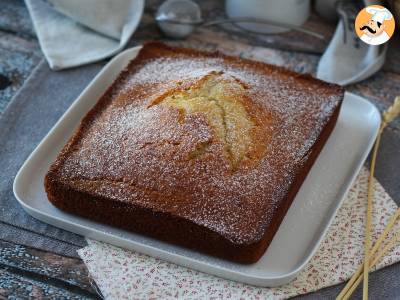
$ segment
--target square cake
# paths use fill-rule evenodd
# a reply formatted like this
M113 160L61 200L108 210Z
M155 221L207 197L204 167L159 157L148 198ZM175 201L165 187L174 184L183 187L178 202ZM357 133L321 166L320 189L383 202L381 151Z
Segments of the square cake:
M272 240L296 194L336 123L344 93L342 87L264 63L196 50L170 47L161 43L152 42L145 45L83 119L78 128L50 168L45 179L45 187L50 201L61 210L159 239L240 263L254 263L263 255Z

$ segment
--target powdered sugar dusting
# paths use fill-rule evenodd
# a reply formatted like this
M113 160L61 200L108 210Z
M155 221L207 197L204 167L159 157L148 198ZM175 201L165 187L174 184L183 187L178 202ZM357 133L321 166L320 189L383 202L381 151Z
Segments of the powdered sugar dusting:
M257 241L265 234L296 176L298 171L306 161L308 153L343 96L336 86L324 85L307 77L293 75L271 66L240 62L220 57L199 58L184 53L168 57L155 57L141 60L140 64L133 64L130 71L124 73L107 96L107 103L85 127L83 135L72 144L65 160L60 163L60 174L64 181L77 188L82 188L111 199L135 203L154 210L173 214L210 229L237 243L249 243ZM220 71L239 80L247 87L246 108L264 130L266 138L260 137L254 141L266 144L264 156L255 164L244 164L233 172L229 167L229 163L223 158L221 144L214 142L213 131L203 114L188 114L183 121L179 121L179 112L172 108L149 105L155 98L180 84L193 82L214 71ZM207 151L198 158L189 160L189 154L202 144L208 144Z

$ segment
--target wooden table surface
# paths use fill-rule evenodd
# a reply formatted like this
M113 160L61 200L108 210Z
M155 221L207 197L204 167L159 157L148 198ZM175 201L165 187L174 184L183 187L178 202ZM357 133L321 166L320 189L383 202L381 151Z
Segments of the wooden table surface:
M80 259L67 257L0 240L0 298L100 298L95 284L90 280L86 267ZM190 45L198 43L207 48L234 51L239 55L249 57L248 52L254 53L255 49L269 62L279 64L300 72L314 73L319 59L328 42L293 32L277 35L260 36L241 32L234 26L226 25L221 27L202 29L190 37ZM22 0L1 0L0 5L0 115L34 68L43 58L26 7ZM382 70L370 78L360 83L349 86L347 90L354 92L371 100L382 110L386 108L400 92L400 41L398 33L391 42L386 63ZM398 178L399 173L400 159L396 158L400 148L400 121L395 121L384 134L383 141L391 141L390 147L383 147L382 156L391 158L378 165L377 177L395 201L400 203L400 187L394 178ZM152 18L160 0L147 1L145 13L140 26L133 38L135 45L149 39L163 39ZM305 26L323 34L328 41L335 29L335 24L327 23L316 15L312 16ZM211 18L223 15L223 1L206 1L200 2L205 16ZM373 275L371 281L383 279L377 275Z

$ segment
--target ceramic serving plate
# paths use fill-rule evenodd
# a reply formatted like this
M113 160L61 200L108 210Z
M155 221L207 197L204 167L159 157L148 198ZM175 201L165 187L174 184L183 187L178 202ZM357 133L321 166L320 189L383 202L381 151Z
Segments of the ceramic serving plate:
M284 284L292 280L305 266L317 249L352 183L363 164L377 134L380 122L380 115L375 106L366 100L353 94L346 93L337 124L334 130L298 193L266 253L258 262L250 265L243 265L223 260L144 236L115 228L62 212L48 202L44 189L43 183L46 172L85 114L91 108L128 62L136 56L141 47L137 47L124 51L108 63L70 107L28 158L19 171L14 182L14 192L17 199L25 210L37 219L50 224L85 236L139 252L187 267L229 279L259 286L275 286Z

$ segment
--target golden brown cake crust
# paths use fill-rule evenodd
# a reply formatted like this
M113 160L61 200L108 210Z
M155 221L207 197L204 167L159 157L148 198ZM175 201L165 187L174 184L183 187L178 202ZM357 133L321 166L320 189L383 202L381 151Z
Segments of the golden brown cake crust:
M335 124L343 97L343 88L274 66L215 53L207 53L189 49L173 48L157 42L145 44L140 52L82 121L80 126L51 167L45 179L45 186L50 201L61 209L99 221L139 232L228 259L246 263L255 262L261 257L271 241L294 197Z

